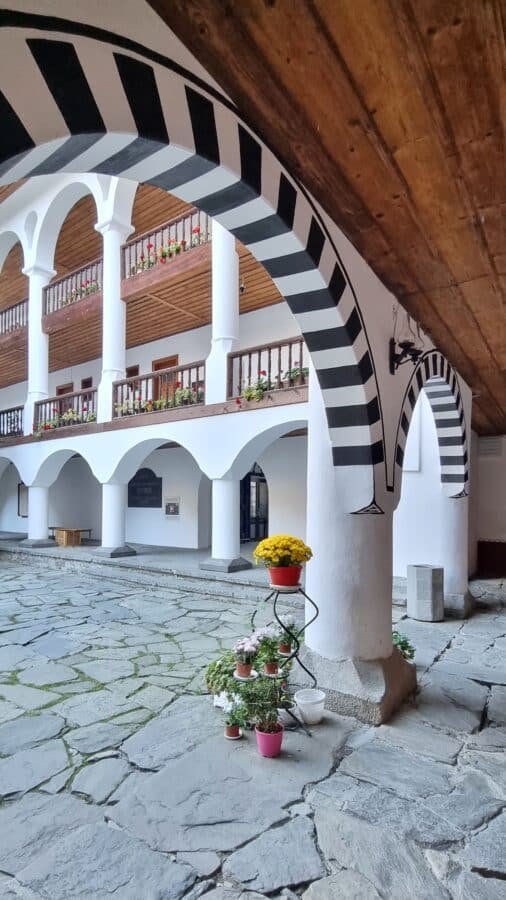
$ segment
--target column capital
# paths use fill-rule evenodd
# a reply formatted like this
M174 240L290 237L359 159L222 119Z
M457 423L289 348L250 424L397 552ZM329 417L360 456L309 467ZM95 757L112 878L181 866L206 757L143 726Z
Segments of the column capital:
M120 219L116 217L112 217L98 222L94 226L96 231L103 235L109 232L115 231L120 233L123 241L125 241L135 230L131 223Z
M55 270L50 268L46 268L36 264L32 264L34 265L27 266L22 269L22 273L29 278L33 276L38 277L44 279L48 282L57 274Z

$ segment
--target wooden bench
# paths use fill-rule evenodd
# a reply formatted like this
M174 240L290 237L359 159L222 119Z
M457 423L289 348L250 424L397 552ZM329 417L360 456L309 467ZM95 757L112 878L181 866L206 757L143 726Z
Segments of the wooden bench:
M59 526L50 526L49 531L58 546L79 546L81 543L82 535L87 535L89 540L91 540L92 530L91 528L66 528Z

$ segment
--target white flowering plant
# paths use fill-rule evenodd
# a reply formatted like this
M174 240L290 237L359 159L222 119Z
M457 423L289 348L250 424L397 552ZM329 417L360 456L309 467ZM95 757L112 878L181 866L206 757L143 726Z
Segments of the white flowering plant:
M236 660L242 663L247 664L252 663L257 654L259 647L259 641L253 635L240 639L234 645L233 650Z

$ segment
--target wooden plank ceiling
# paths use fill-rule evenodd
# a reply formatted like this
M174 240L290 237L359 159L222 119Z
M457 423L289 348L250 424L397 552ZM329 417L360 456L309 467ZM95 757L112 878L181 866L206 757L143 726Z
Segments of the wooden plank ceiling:
M181 278L160 283L145 296L127 304L127 346L131 347L208 324L211 320L211 265L207 262L184 274ZM87 195L70 210L61 229L55 252L56 279L101 256L101 237L94 229L96 214L93 198ZM88 315L85 328L71 325L50 336L49 363L51 371L86 362L101 356L101 318L99 313ZM132 219L136 236L187 213L192 207L159 189L142 185L137 190ZM240 297L240 308L243 313L279 302L282 298L265 270L242 245L238 243L240 278L246 288ZM16 244L10 251L0 274L0 309L7 307L26 297L28 289L27 278L21 274L22 254L20 244ZM0 351L0 387L26 379L26 346L22 352Z
M506 433L506 328L504 298L506 287L506 193L505 162L506 58L504 30L505 8L500 0L306 0L247 0L233 4L226 0L148 0L238 106L240 113L321 203L384 282L464 376L475 392L473 425L480 434Z

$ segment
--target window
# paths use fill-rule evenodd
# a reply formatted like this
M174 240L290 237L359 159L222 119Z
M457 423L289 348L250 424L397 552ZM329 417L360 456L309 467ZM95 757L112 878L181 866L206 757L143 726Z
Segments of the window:
M128 378L135 377L139 375L139 365L137 364L138 365L134 365L127 367L126 368L126 378Z
M56 395L58 396L70 393L72 393L74 389L74 385L72 381L72 383L63 384L56 387Z
M176 385L178 378L178 372L173 372L168 375L153 379L153 400L168 400L173 398L176 389ZM171 369L177 367L179 360L178 354L152 361L152 371L154 372L167 369Z
M19 517L28 518L28 487L23 483L18 483L18 509L17 513Z
M84 390L92 388L93 384L93 378L91 377L88 377L81 379L81 390Z

